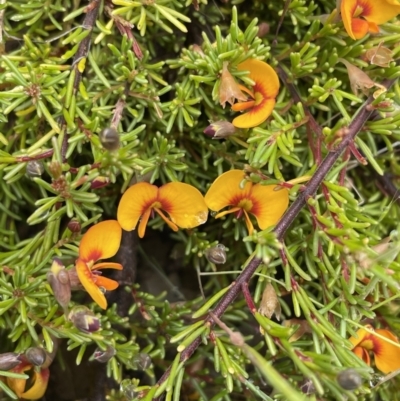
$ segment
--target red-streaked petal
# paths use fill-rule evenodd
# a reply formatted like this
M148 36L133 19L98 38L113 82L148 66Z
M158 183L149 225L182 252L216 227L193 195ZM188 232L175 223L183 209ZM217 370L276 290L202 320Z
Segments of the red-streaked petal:
M98 276L95 278L96 282L96 286L101 287L109 291L116 290L114 289L118 288L119 284L117 281L110 279L106 277L100 276Z
M134 230L140 218L153 203L157 201L158 195L158 187L145 182L141 182L131 186L123 195L118 206L117 217L118 221L123 229L129 231Z
M103 309L107 309L107 302L105 297L101 290L97 286L93 281L98 277L92 277L94 276L83 260L79 259L76 262L76 269L79 279L81 283L85 289L96 303Z
M271 114L275 106L275 99L265 99L258 105L253 107L250 111L239 116L235 118L232 122L233 125L238 128L250 128L255 127L263 123Z
M118 263L106 262L101 262L103 263L98 263L91 267L92 272L93 270L110 269L122 270L123 268L123 266L122 265Z
M228 206L236 206L244 198L248 198L253 184L250 182L246 182L245 187L241 190L240 185L245 176L243 170L231 170L224 173L215 180L207 192L204 199L207 207L213 211L218 211Z
M279 91L279 79L277 74L271 66L265 62L255 59L249 59L238 65L238 71L249 71L248 77L256 83L253 89L254 94L257 91L261 92L264 98L276 98Z
M368 22L363 19L355 18L352 21L351 25L352 29L352 36L349 34L353 39L360 39L364 37L369 31L370 26ZM378 27L378 31L379 33L379 29Z
M29 400L36 400L42 398L47 388L50 373L48 368L43 368L40 372L34 371L33 382L32 387L21 395L21 398Z
M79 258L87 262L94 261L101 259L109 258L115 255L120 246L122 231L121 227L116 220L108 220L99 223L91 227L82 237L79 248Z
M177 182L171 182L160 187L159 192L159 200L161 203L161 209L167 212L172 222L181 228L192 228L202 224L207 220L208 214L208 210L202 194L194 187L188 184Z
M380 25L392 19L397 16L400 12L400 4L395 4L390 2L386 0L382 1L370 0L363 0L363 3L367 4L368 11L366 10L362 15L368 22L372 22L376 24L376 25Z
M391 340L397 344L397 346L386 341L376 336L373 336L374 342L374 347L373 351L375 358L375 363L377 368L384 373L387 374L396 370L400 368L400 345L397 337L392 333L388 330L382 329L378 329L374 331L380 335Z
M289 202L289 192L285 187L275 191L276 186L272 185L265 185L257 184L253 186L251 193L251 199L253 203L253 207L249 212L256 217L258 225L261 229L265 229L277 223L287 209Z

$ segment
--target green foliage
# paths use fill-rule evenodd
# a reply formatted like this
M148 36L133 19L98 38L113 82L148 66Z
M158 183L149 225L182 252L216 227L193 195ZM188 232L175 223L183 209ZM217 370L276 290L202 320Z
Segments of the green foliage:
M116 384L107 394L108 400L148 400L165 395L166 400L291 400L399 400L400 379L394 377L382 382L384 374L366 364L351 351L350 337L366 323L400 334L399 286L400 272L398 227L399 211L396 182L400 169L397 147L400 140L400 67L392 60L387 68L372 64L365 57L366 51L381 44L391 49L395 61L400 53L400 30L398 22L384 24L379 35L352 41L329 0L247 1L107 0L85 4L78 0L0 1L2 31L0 72L0 352L24 353L29 347L44 347L51 354L61 343L74 358L70 370L91 358L94 348L116 350L104 369ZM170 231L159 217L150 220L148 234L170 244L169 254L182 261L185 278L174 285L162 257L136 238L130 246L138 250L137 269L151 269L152 277L123 287L131 305L121 314L116 302L103 312L81 292L74 293L70 305L88 304L102 324L100 332L86 333L78 330L57 303L46 277L55 256L70 270L76 261L81 233L71 230L70 220L78 221L83 233L95 222L115 217L120 196L133 182L146 181L160 185L173 181L189 183L204 193L219 175L232 168L244 170L253 183L278 184L292 180L290 199L295 202L317 170L323 157L335 151L367 97L351 92L349 76L341 58L361 69L375 82L395 81L368 106L373 113L351 146L323 178L322 186L293 219L282 244L271 228L248 235L244 221L232 214L218 220L211 213L206 224L191 230ZM237 130L236 134L218 141L203 134L210 121L232 121L237 114L219 103L219 92L224 62L235 80L250 87L254 82L236 67L250 57L266 61L279 72L281 87L272 116L258 127ZM267 283L272 283L280 303L285 324L251 309L251 299L233 298L221 319L231 330L212 324L208 312L231 291L234 280L255 258L261 262L249 286L257 308ZM338 373L353 367L364 380L361 387L353 391L343 389L337 380ZM100 139L102 129L115 126L122 146L117 150L105 150ZM207 250L220 242L227 248L227 262L217 267L206 258ZM19 372L0 372L0 397L7 399L18 397L1 377L26 377ZM169 294L152 291L152 281L162 281ZM192 357L185 357L195 342L199 349ZM377 247L387 238L389 242L384 251ZM261 35L261 23L268 24L265 34ZM63 355L54 356L64 368ZM231 331L242 333L240 342ZM99 181L109 184L96 190ZM157 384L170 365L170 372ZM293 338L305 328L303 335Z

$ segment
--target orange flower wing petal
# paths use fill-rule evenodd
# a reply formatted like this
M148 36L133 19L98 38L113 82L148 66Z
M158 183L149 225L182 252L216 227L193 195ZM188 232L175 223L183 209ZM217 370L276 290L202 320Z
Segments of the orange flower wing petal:
M40 372L34 371L33 383L32 387L21 395L21 398L29 400L36 400L42 398L47 388L49 377L49 368L44 368Z
M359 0L342 0L341 5L341 14L345 29L350 37L355 40L356 38L353 32L353 30L352 23L354 14L357 7L358 1Z
M91 227L82 237L79 248L79 258L85 261L96 261L100 259L109 258L115 255L119 248L121 240L122 232L121 226L119 224L116 220L108 220L99 223Z
M117 287L118 289L119 284L117 281L110 279L106 277L101 276L97 276L96 279L96 286L101 287L103 287L105 290L110 291L115 290Z
M360 39L367 35L367 34L370 30L370 24L366 21L362 19L357 18L353 18L351 23L352 31L352 36L349 34L353 39ZM378 27L378 31L379 33L379 29Z
M397 346L375 336L374 337L374 347L373 351L375 358L375 363L377 368L384 373L387 374L400 368L400 345L397 337L388 330L381 329L377 329L375 332L397 343Z
M250 111L239 116L235 118L232 122L233 125L238 128L250 128L255 127L263 123L271 114L275 106L275 99L264 99L261 103L253 107Z
M370 366L370 357L368 351L361 347L356 347L351 351L353 351L355 355L356 355L361 359L368 365Z
M265 185L257 184L253 186L251 193L251 197L253 201L253 207L250 212L256 217L258 225L261 229L265 229L277 223L287 209L289 202L289 191L285 188L274 190L277 187L273 185Z
M103 263L98 263L94 265L91 269L92 270L111 269L122 270L123 268L123 266L122 265L118 263L108 262L101 262Z
M349 340L353 345L355 347L356 347L362 343L366 337L370 335L364 328L362 328L357 330L356 335L355 337L350 337ZM370 328L373 328L369 325L365 326L367 327Z
M203 196L196 188L188 184L177 182L171 182L160 187L159 192L159 200L161 204L161 209L168 213L171 221L181 228L192 228L204 223L207 219L208 215L208 209Z
M145 182L141 182L131 186L123 195L118 206L117 217L119 223L124 230L129 231L135 229L139 219L154 202L157 201L158 193L158 187L154 185Z
M93 274L82 259L78 259L76 263L76 269L79 279L81 283L85 289L96 303L103 309L107 309L107 302L105 297L103 293L94 282Z
M213 211L218 211L228 206L236 206L243 197L249 197L251 189L253 184L251 182L247 182L243 190L240 188L240 184L245 176L243 170L231 170L224 173L217 178L210 187L207 192L204 199L207 207Z

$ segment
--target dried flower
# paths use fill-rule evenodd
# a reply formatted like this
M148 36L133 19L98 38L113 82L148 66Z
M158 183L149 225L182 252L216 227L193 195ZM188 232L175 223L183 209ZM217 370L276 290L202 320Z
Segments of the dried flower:
M378 97L382 93L386 91L386 88L382 85L378 84L371 80L367 74L357 67L353 65L346 60L341 58L339 59L346 67L348 72L350 83L351 88L353 93L358 97L358 90L361 90L363 94L368 95L369 90L373 87L378 87L379 89L373 93L374 98Z
M0 354L0 370L6 371L10 370L20 364L21 360L21 355L13 352L6 352L8 353L4 353Z
M97 318L91 310L84 306L76 306L70 311L68 318L78 330L83 331L81 332L89 333L97 331L101 328L99 318Z
M259 308L259 313L270 319L274 313L278 321L281 317L281 306L278 297L274 288L271 283L267 283L267 284L263 292L262 299Z
M121 227L117 221L113 220L108 220L99 223L91 227L84 235L81 240L79 248L79 256L76 262L75 267L80 281L85 289L93 299L101 308L106 309L107 305L106 299L104 295L105 290L113 290L117 288L119 284L114 280L101 276L98 270L108 268L122 270L122 265L118 263L105 262L101 263L95 263L101 259L106 259L115 255L120 246L122 231Z
M188 184L177 182L168 183L160 187L144 182L140 182L133 185L124 193L118 206L117 217L121 227L125 230L130 231L136 228L140 218L141 218L138 229L138 234L141 239L144 236L147 223L150 218L156 211L173 231L177 231L178 227L183 228L192 228L202 224L207 220L208 213L207 206L201 193L194 187ZM167 211L168 217L163 213Z
M44 166L42 162L43 161L37 160L31 160L33 161L29 161L26 166L26 172L28 176L32 178L41 176L43 174L44 170Z
M383 41L377 46L372 48L366 51L365 56L366 60L367 60L371 63L369 64L377 65L381 67L389 67L391 62L394 61L393 58L393 52L388 48L382 45Z
M114 127L107 127L102 130L99 135L100 141L104 148L111 151L117 150L120 146L120 140L119 135L117 131Z
M220 139L225 138L231 136L235 134L237 130L233 124L227 121L217 121L210 124L203 132L207 135L211 137L213 139Z
M227 102L233 105L236 99L245 101L247 98L241 91L239 86L232 75L228 69L229 62L225 61L223 65L222 73L220 78L219 97L220 103L224 109Z
M379 33L379 28L378 26L392 19L400 13L400 4L395 2L394 0L341 0L341 13L345 29L350 37L355 40L363 38L368 33Z
M368 325L357 331L356 336L349 339L354 346L353 351L356 355L362 359L366 364L370 365L370 359L369 350L373 353L375 360L376 367L381 371L386 374L396 370L400 368L400 344L398 339L391 331L384 329L378 329L374 330L372 326ZM395 343L388 342L386 339L388 339ZM376 334L380 335L379 338Z
M247 180L242 188L241 184L245 178L244 172L240 170L232 170L224 173L215 180L205 196L205 201L209 209L219 212L214 218L219 218L231 213L235 213L236 217L239 218L244 215L248 231L251 236L254 228L249 216L249 214L255 215L259 228L264 229L277 223L287 208L289 201L289 195L287 189L283 188L279 189L274 185L268 185L254 184ZM230 209L221 212L219 211L226 207Z
M272 112L276 103L275 99L279 91L279 80L277 75L273 68L268 64L262 61L254 59L250 59L238 65L238 71L249 71L248 77L256 83L250 90L240 84L240 88L250 96L251 100L245 99L244 102L234 104L231 110L238 111L250 110L240 116L235 118L232 123L235 127L242 128L249 128L258 126L268 118Z
M208 261L215 264L224 264L226 261L226 249L224 245L222 244L217 244L216 246L209 248L205 251L205 255Z

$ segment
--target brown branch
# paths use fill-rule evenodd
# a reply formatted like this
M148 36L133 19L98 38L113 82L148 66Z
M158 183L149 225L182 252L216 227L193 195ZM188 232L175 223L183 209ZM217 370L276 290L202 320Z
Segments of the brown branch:
M292 224L299 213L306 204L306 200L315 194L322 182L337 160L353 141L371 115L374 109L371 103L375 100L370 96L353 118L350 124L346 130L346 134L334 150L327 154L310 180L298 197L291 205L284 215L275 227L274 231L278 240L283 241L286 232ZM250 280L255 272L262 262L261 258L253 257L237 279L215 307L209 314L205 320L205 324L212 326L215 324L212 314L220 318L235 299L241 291L242 286L247 284ZM192 356L201 343L201 336L188 345L181 354L180 361L186 361ZM170 366L156 384L160 385L167 380L170 374ZM384 82L385 87L389 89L396 80L388 80ZM160 398L154 398L155 401ZM292 87L292 84L287 85Z

